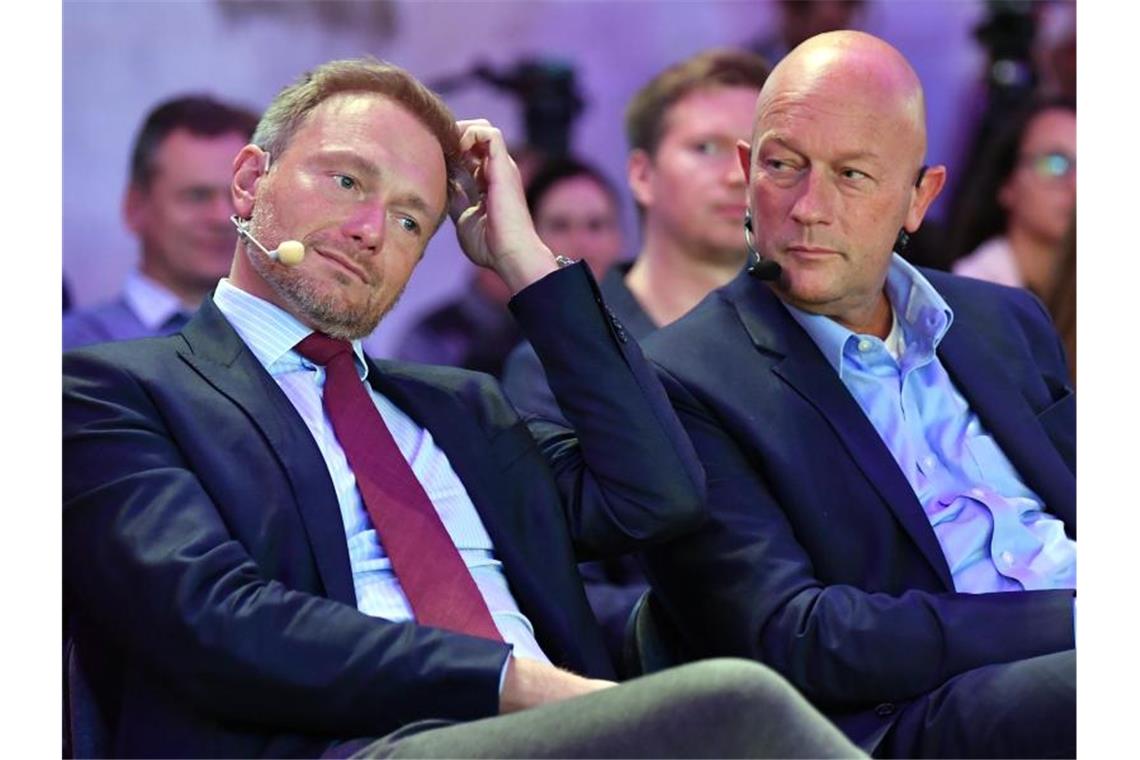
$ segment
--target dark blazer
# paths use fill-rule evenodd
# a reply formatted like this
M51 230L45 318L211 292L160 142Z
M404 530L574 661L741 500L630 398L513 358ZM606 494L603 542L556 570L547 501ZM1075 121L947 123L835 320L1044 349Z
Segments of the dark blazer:
M625 630L632 609L647 587L646 578L633 554L582 563L579 568L591 608L604 629L606 644L612 660L620 673L624 671L622 660ZM503 388L509 399L522 416L537 425L539 420L549 421L569 427L550 388L540 357L528 342L523 342L512 351L505 363L502 378ZM638 341L657 329L623 281L632 266L632 262L624 262L611 267L598 285L607 305L623 326L626 334Z
M706 469L711 518L696 532L648 552L649 578L695 654L749 656L777 669L859 741L884 729L902 703L969 669L1074 647L1071 590L974 595L956 593L940 546L920 504L885 444L818 348L767 287L743 273L679 321L642 341L646 354L662 368L667 389ZM1075 537L1075 403L1060 343L1041 304L1026 292L931 271L923 272L954 309L954 320L937 353L959 389L1026 482Z
M93 347L64 355L64 591L81 655L98 665L92 681L113 725L115 756L284 756L320 754L339 740L383 735L417 718L468 720L497 714L499 679L508 645L433 628L371 618L357 611L343 526L329 476L314 440L286 397L208 298L193 321L176 336ZM516 599L552 662L592 677L612 676L600 634L576 574L575 559L629 550L634 541L667 538L702 518L703 480L689 443L634 341L625 341L604 314L593 279L579 266L546 277L518 295L511 306L551 370L551 380L578 432L533 439L489 377L467 371L382 361L370 363L372 385L432 433L466 487L490 535Z

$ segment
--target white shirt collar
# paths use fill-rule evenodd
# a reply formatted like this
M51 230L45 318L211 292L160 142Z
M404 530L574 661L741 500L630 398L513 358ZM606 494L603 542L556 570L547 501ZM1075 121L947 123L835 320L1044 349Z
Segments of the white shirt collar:
M132 270L127 276L123 291L123 297L127 305L138 318L140 322L152 331L156 331L166 324L169 319L177 314L186 312L181 301L173 292L138 270Z
M240 289L227 278L223 278L218 284L212 300L270 374L312 364L293 350L295 345L314 331L288 312L273 304ZM352 344L358 372L363 380L367 375L367 368L360 340L353 340Z

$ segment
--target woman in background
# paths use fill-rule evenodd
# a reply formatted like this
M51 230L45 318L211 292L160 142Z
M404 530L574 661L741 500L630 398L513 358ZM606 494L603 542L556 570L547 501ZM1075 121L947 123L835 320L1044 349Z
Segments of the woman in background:
M1076 203L1076 105L1066 98L1033 102L1001 131L986 150L981 172L965 186L961 211L955 223L955 273L1008 285L1025 287L1044 298L1052 292L1058 253Z

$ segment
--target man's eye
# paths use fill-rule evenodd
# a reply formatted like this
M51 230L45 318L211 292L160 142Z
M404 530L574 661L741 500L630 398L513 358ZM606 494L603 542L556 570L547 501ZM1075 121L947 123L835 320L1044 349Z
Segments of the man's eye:
M851 168L848 168L841 170L840 174L844 179L855 180L860 180L869 178L869 175L859 170Z
M790 162L780 159L770 158L763 161L764 167L768 170L775 173L786 173L792 171L794 168Z
M333 176L335 182L343 189L350 190L356 188L357 184L356 180L351 177L346 175L337 174Z
M718 155L721 151L720 145L716 142L707 140L697 143L694 147L697 152L703 155Z
M420 234L421 227L417 221L413 218L405 216L399 218L398 222L406 231L416 235Z
M206 203L212 201L215 192L210 188L194 187L186 189L183 193L184 200L194 203Z

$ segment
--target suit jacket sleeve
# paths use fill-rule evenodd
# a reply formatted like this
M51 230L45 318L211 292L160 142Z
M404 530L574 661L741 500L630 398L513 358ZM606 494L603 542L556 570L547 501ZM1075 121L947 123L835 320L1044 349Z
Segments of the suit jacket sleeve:
M541 361L530 344L525 342L513 350L505 362L502 383L504 391L517 411L526 418L536 417L547 420L569 427L550 389Z
M68 602L151 672L159 673L175 692L202 712L265 729L350 736L380 735L419 717L471 719L497 714L499 675L509 648L504 644L425 627L370 618L350 606L266 578L233 533L200 478L192 471L144 383L123 365L120 351L95 349L64 354L63 521L65 591Z
M553 471L566 506L571 534L582 559L626 553L640 543L662 540L690 530L704 518L704 474L693 447L680 424L657 377L644 358L638 345L607 308L587 267L580 263L549 275L512 298L511 307L546 370L551 390L567 421L533 418L527 424Z
M832 707L908 699L932 689L963 670L1073 648L1072 591L1035 591L973 595L912 589L893 594L870 592L855 585L827 583L818 578L803 536L796 535L779 502L795 498L749 457L710 410L675 379L665 375L665 385L706 469L710 517L698 531L647 552L649 578L662 592L666 609L682 630L689 646L702 656L739 656L760 660L780 672L810 699ZM879 560L888 569L899 559L886 552ZM843 494L835 494L835 508L843 508Z

